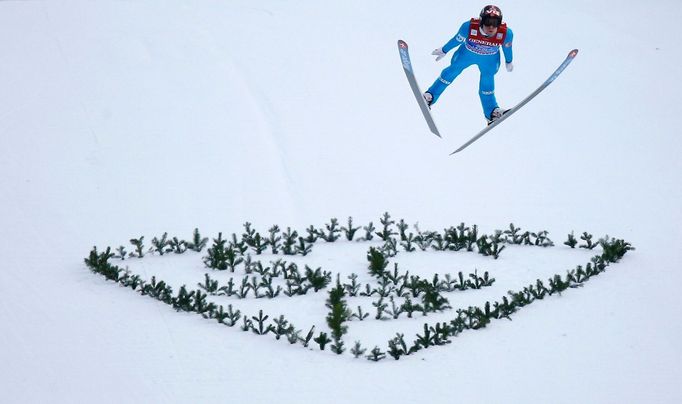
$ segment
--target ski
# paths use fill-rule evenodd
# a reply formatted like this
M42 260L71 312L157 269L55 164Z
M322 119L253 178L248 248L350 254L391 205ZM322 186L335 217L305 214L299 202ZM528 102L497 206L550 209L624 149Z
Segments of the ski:
M417 83L409 56L408 47L407 43L402 40L398 40L398 46L403 69L415 97L419 105L423 115L432 133L441 138L441 136L434 121L429 108L425 101Z
M572 49L564 61L544 83L532 93L515 106L513 107L500 118L489 125L455 151L449 154L451 155L460 152L484 135L521 108L541 92L555 80L571 62L578 53L578 49Z

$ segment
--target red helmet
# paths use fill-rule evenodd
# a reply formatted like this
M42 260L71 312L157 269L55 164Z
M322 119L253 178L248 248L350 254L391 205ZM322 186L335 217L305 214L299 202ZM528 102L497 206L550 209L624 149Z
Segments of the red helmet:
M499 7L492 5L486 5L482 10L480 14L481 25L493 26L497 27L501 25L503 16L501 11Z

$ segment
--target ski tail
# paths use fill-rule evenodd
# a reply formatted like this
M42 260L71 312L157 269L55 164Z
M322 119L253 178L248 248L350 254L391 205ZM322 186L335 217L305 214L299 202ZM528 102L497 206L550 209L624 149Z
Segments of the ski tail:
M415 77L409 54L409 48L406 42L399 39L398 44L399 52L403 69L415 97L419 105L423 115L431 132L440 138L441 136L431 114L429 108L424 99Z

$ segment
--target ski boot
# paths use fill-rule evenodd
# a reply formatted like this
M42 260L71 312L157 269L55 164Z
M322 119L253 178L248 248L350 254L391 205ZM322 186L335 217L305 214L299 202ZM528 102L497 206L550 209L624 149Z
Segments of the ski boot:
M433 95L428 91L423 94L424 99L426 103L430 110L433 102Z
M508 110L510 109L504 110L503 110L498 107L495 107L491 113L491 117L487 119L488 125L490 125L495 121L499 119L505 114L510 111Z

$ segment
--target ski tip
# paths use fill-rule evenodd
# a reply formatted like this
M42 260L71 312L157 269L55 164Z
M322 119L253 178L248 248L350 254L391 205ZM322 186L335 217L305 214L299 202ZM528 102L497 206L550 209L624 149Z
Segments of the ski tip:
M407 43L403 40L401 39L399 40L398 41L398 45L400 48L404 48L407 49L408 47Z
M569 52L569 56L571 57L575 57L578 53L578 49L573 49L573 50Z

